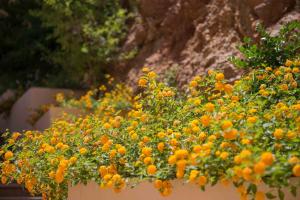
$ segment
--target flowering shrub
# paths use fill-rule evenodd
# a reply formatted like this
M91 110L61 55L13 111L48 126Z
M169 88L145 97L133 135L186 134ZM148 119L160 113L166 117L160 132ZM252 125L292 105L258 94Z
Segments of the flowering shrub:
M156 74L145 67L144 74L137 83L144 90L135 96L120 87L104 96L98 102L98 108L95 113L81 118L64 119L57 121L48 129L43 132L33 131L26 131L23 138L19 133L13 133L1 150L4 161L0 164L3 184L15 180L26 187L33 194L42 194L45 199L66 199L68 184L86 183L93 180L103 188L111 188L118 192L128 184L143 181L151 181L163 196L169 195L173 189L170 180L179 179L198 185L201 189L217 183L232 184L237 187L242 199L247 199L247 195L258 200L277 197L284 198L283 187L289 187L294 196L300 183L292 183L290 177L300 177L300 78L299 61L287 61L284 66L273 68L269 67L256 69L233 84L227 83L222 72L209 71L206 77L197 76L190 82L188 94L181 94L175 89L156 81ZM271 188L277 189L278 193L258 191L257 186L263 182ZM119 102L130 102L129 107L115 107Z
M60 92L56 96L56 102L57 106L68 108L75 108L79 109L88 113L92 112L99 116L110 116L111 113L120 112L128 110L132 107L133 102L134 102L132 89L122 84L118 84L110 75L106 75L107 83L106 85L102 85L98 88L90 90L84 95L79 99L74 98L66 96Z

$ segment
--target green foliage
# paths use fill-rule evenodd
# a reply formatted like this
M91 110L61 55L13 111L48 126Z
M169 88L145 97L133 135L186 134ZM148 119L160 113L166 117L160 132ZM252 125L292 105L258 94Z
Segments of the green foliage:
M265 30L265 28L261 25L257 26L257 31L259 35L259 39L258 43L254 43L250 38L245 38L243 42L242 46L239 47L240 52L243 54L244 58L240 59L236 57L232 57L231 60L236 66L243 68L257 68L266 66L275 67L283 65L287 59L294 59L299 57L300 47L300 22L295 21L288 23L282 27L277 35L273 36Z
M29 10L40 8L40 2L33 0L28 0L24 1L18 0L13 1L3 0L0 3L0 47L0 68L1 72L0 77L0 93L4 92L7 88L17 89L25 89L33 85L46 85L51 84L55 86L58 72L62 69L57 65L53 65L50 61L46 59L46 55L56 49L56 45L54 41L45 37L51 30L41 27L41 23L39 19L34 17L29 14ZM59 86L66 84L66 79L61 79Z
M67 0L63 1L57 0L43 0L43 5L41 10L32 13L41 18L44 26L54 30L50 37L56 40L59 45L59 50L53 53L50 58L53 62L62 66L67 73L70 79L78 82L82 81L90 85L98 81L103 71L107 70L109 65L113 62L119 59L120 51L120 45L126 34L126 21L129 16L126 10L122 8L118 0Z

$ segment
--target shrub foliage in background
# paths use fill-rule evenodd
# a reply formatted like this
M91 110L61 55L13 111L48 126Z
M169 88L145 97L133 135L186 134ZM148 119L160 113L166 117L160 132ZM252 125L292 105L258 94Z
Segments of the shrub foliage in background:
M48 85L50 81L55 82L53 75L61 73L61 69L58 65L53 65L50 61L46 59L48 52L54 51L56 48L55 41L47 39L46 35L52 31L41 27L41 21L37 18L34 17L29 14L29 10L34 9L39 9L41 5L37 1L33 0L20 1L20 0L11 1L7 0L2 0L0 3L0 47L1 45L0 54L0 67L1 71L0 78L0 93L4 92L6 89L25 88L35 85ZM61 85L65 84L65 81L60 81Z
M251 38L245 38L243 45L239 46L239 51L243 54L244 58L242 59L234 57L231 59L236 66L244 68L250 68L264 66L279 66L283 63L288 59L294 59L299 58L300 50L300 21L292 21L283 26L278 33L274 36L267 32L263 26L259 25L257 28L257 32L259 36L259 40L258 43L253 42Z
M127 11L121 7L119 0L67 0L63 1L57 0L43 0L42 9L34 12L36 16L40 17L45 27L53 28L53 33L49 36L57 41L59 45L59 50L50 55L50 59L54 62L62 66L69 76L70 79L91 84L97 82L101 76L101 72L107 71L108 65L119 59L120 45L126 34L126 21L128 17Z
M29 0L25 1L17 0L12 1L8 0L4 0L0 2L0 26L1 30L0 37L0 66L1 70L0 81L0 94L8 88L13 89L20 88L24 90L31 86L66 87L80 87L89 86L100 80L103 75L103 71L109 71L109 65L121 59L127 59L134 56L133 52L120 52L120 46L126 34L127 27L126 22L129 16L128 12L120 6L120 0L68 0L64 1L52 0Z

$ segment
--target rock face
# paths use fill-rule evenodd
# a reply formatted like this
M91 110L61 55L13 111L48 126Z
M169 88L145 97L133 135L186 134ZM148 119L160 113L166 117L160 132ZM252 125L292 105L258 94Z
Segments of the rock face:
M118 71L124 72L126 80L134 86L143 66L148 66L161 74L167 74L171 72L177 83L181 86L187 82L196 74L201 74L212 68L223 69L227 78L235 78L242 73L233 67L228 60L229 56L238 54L236 47L245 36L255 37L254 30L257 22L261 22L269 27L276 27L276 23L284 16L292 13L293 17L288 17L289 19L300 18L296 9L296 0L139 0L139 11L140 15L131 29L127 40L123 48L129 49L135 46L139 49L136 57L129 62L118 66Z

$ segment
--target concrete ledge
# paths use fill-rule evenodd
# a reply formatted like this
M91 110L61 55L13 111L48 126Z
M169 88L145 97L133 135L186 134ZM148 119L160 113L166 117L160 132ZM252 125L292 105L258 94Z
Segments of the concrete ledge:
M70 114L77 116L82 115L82 113L80 110L73 108L67 108L55 107L51 107L48 112L47 112L35 123L34 128L37 130L43 131L44 130L49 127L50 127L51 123L58 119L62 117L65 113Z
M23 94L17 101L14 105L11 111L11 114L9 120L9 127L11 131L33 130L34 128L33 126L28 123L28 119L32 111L38 108L42 105L47 104L51 104L56 102L55 98L57 93L62 93L66 95L70 95L74 93L76 97L77 96L79 96L84 93L80 91L73 92L72 90L66 89L43 88L36 87L32 87Z
M1 104L8 100L12 100L13 101L15 97L16 94L15 93L13 90L7 90L7 91L3 93L0 97L0 104ZM10 117L4 115L3 113L0 113L0 132L4 132L5 130L9 128L9 122L8 118Z
M192 200L197 200L201 199L206 200L237 200L241 198L235 187L231 185L231 186L226 187L220 184L218 184L212 187L206 187L206 190L204 192L197 186L193 184L182 184L182 182L177 180L172 182L173 190L170 196L166 197L161 196L157 189L155 189L152 183L145 182L140 184L133 189L127 188L123 190L119 193L116 193L110 189L100 189L96 183L90 183L86 186L82 185L79 185L69 188L68 200L129 200L185 200L183 199ZM293 197L287 189L285 189L285 200L299 200L300 198L299 191L298 193L298 197ZM268 188L264 186L260 186L259 189L263 191L268 192ZM280 198L275 198L276 200Z

